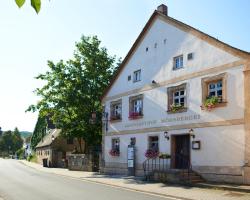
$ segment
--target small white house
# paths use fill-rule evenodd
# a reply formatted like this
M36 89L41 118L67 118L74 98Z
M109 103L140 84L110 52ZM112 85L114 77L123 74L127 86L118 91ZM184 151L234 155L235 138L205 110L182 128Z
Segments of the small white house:
M128 174L128 161L127 152L128 146L132 140L135 147L136 175L143 175L143 162L148 159L145 154L150 150L157 153L170 155L170 167L174 169L182 169L192 166L192 170L201 175L205 180L239 183L250 183L250 109L248 105L250 101L250 53L237 49L214 38L190 26L168 16L167 6L161 5L152 15L120 66L118 72L105 92L102 100L105 111L106 122L103 128L103 148L105 164L105 172ZM183 157L188 162L180 162L179 156Z

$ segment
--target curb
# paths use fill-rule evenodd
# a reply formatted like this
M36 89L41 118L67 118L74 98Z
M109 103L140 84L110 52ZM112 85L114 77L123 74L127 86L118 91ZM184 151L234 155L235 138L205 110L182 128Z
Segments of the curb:
M216 184L214 185L199 183L195 184L193 186L206 189L224 190L225 191L239 192L244 193L250 193L250 189L238 188L232 186L230 187L231 186L216 185Z
M170 195L155 192L151 192L139 189L136 189L128 187L120 186L115 184L107 183L102 182L88 179L83 177L73 177L69 175L64 175L53 172L45 172L46 173L47 173L63 177L70 178L76 180L77 180L94 183L97 184L105 185L107 186L121 189L126 190L143 193L145 194L157 196L161 197L170 198L174 200L195 200L193 199L187 198ZM26 164L25 162L19 161L22 164L26 166L41 172L44 172L44 171L38 169L32 166Z
M42 172L53 174L58 176L70 178L75 180L79 180L93 183L98 184L100 184L112 187L128 190L142 193L152 195L168 198L170 198L176 200L195 200L193 199L187 198L170 195L154 192L150 192L145 190L137 189L132 188L124 186L120 186L115 184L102 182L94 180L91 180L87 178L81 177L73 177L69 175L57 174L59 173L51 172L46 172L39 169L35 167L31 166L24 162L20 161L20 163L24 164L26 166ZM248 189L232 187L217 185L212 185L206 184L199 183L195 184L189 186L191 187L196 187L205 189L209 189L218 190L235 192L246 193L250 193L250 189Z

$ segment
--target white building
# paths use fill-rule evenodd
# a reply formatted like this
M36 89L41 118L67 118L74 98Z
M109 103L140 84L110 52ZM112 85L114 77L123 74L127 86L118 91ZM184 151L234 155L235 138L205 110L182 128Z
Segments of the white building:
M250 53L232 47L198 30L168 16L166 5L161 5L152 15L128 53L120 67L118 72L105 92L102 100L108 120L103 132L103 146L105 165L105 172L127 174L127 148L131 141L135 142L136 152L136 175L143 175L142 164L146 160L145 153L148 149L156 150L161 153L171 155L171 168L184 168L188 166L178 161L178 156L182 156L189 160L192 166L192 170L198 173L208 180L241 183L250 183L250 109L247 105L250 101Z

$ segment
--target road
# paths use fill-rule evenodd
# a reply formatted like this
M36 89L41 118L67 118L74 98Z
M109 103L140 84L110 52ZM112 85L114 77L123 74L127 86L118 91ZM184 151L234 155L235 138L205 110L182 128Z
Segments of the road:
M26 166L19 162L15 160L8 160L0 159L0 200L4 199L5 200L79 200L122 200L173 200L172 198L168 198L151 195L134 191L122 189L94 183L60 176L48 173L41 172L34 169Z

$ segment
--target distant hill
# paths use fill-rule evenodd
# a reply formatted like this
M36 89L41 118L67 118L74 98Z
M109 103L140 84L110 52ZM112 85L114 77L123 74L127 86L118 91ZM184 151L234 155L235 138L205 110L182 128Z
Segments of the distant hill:
M31 133L33 132L25 131L20 131L21 137L25 138L25 139L33 134Z

